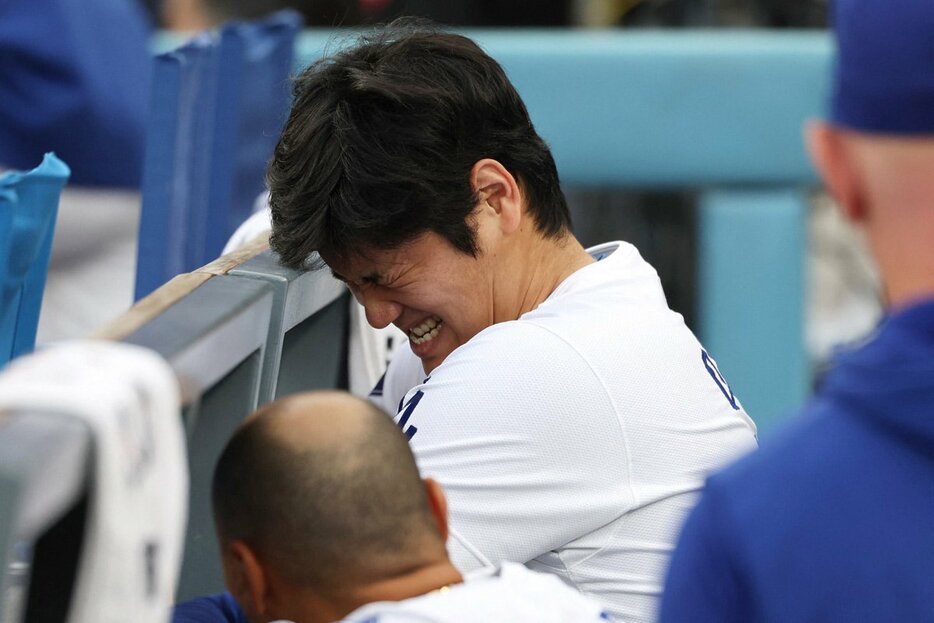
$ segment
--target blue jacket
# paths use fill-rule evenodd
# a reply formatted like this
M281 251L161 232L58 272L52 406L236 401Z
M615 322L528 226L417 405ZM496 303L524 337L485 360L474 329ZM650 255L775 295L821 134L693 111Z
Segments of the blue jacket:
M687 521L671 563L660 615L661 622L781 622L934 621L934 299L906 308L885 320L869 343L838 358L819 390L795 424L779 437L710 479L701 501Z
M150 26L137 0L2 0L0 8L0 166L31 170L46 152L53 151L72 168L71 182L80 185L138 187L142 168L146 118L149 102L148 89L151 75Z
M248 623L245 615L230 593L221 593L195 599L175 605L172 615L171 623Z

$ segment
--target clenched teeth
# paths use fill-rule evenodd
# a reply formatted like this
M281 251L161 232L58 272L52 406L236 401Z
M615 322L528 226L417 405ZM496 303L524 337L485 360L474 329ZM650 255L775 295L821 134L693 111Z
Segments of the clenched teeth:
M409 333L409 337L412 342L416 344L420 344L431 340L438 334L440 329L443 324L442 320L438 317L434 317L428 319L420 325L411 329Z

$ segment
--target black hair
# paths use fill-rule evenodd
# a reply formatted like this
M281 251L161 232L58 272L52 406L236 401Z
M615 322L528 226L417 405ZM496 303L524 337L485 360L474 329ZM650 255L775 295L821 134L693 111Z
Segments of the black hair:
M271 245L286 266L300 266L315 251L338 257L367 248L392 249L428 231L437 233L462 253L476 256L478 250L471 215L479 200L470 183L470 170L482 158L496 159L517 179L539 233L555 238L570 230L570 217L551 152L533 127L525 105L499 65L468 37L434 30L421 20L405 19L363 36L356 45L313 63L294 82L294 103L267 173L272 213Z
M435 523L420 476L406 438L391 418L367 401L357 400L364 425L352 435L343 435L325 443L313 438L294 442L272 425L281 403L273 403L237 430L223 451L215 469L212 492L215 520L222 543L239 538L253 548L286 579L295 585L323 587L334 591L353 586L355 581L390 576L432 551L444 552L444 542ZM327 426L328 416L320 418Z

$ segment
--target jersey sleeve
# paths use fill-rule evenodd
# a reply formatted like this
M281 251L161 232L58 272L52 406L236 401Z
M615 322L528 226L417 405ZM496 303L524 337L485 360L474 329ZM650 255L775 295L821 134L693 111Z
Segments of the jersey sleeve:
M413 354L407 340L394 349L392 358L385 372L370 392L368 399L389 414L396 413L403 398L409 390L423 382L426 376L420 360Z
M423 476L439 480L448 496L451 534L447 545L454 563L465 571L506 561L527 562L611 522L631 505L627 446L615 409L602 385L584 360L561 339L535 324L512 322L492 326L458 349L423 382L406 393L395 419L409 439Z
M743 585L744 577L734 552L737 540L729 538L733 532L715 488L708 484L707 490L686 521L670 564L660 609L659 623L738 623L755 620L749 607L749 591Z

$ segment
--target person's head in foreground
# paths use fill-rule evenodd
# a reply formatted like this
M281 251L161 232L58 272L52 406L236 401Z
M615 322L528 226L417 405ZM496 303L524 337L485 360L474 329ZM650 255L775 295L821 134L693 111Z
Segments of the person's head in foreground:
M310 65L295 81L293 106L268 171L272 224L271 245L286 266L301 266L316 252L365 307L369 323L377 328L393 323L409 335L412 348L429 373L453 350L493 323L514 319L537 306L567 276L592 260L570 233L570 217L550 150L534 129L525 106L500 66L470 39L407 22L397 22L362 38L356 45Z
M213 505L227 586L252 623L282 619L303 623L338 620L358 607L371 601L404 599L461 581L461 576L448 560L445 545L447 526L445 500L440 488L433 480L422 481L404 436L392 420L370 403L340 392L313 392L282 399L259 410L238 429L218 460L213 483Z
M934 3L929 0L834 0L832 22L838 49L829 122L809 124L807 135L812 156L826 186L846 216L864 231L882 277L888 315L869 339L840 352L805 409L785 433L763 442L762 449L710 479L700 502L687 521L670 566L660 617L662 622L934 621L934 310Z
M300 623L397 621L428 622L507 620L517 622L594 622L611 620L600 607L549 574L535 573L516 563L480 570L464 578L449 560L445 545L447 534L446 501L439 485L431 479L422 480L404 435L388 416L366 401L335 390L296 394L261 408L238 429L219 458L213 482L213 503L226 584L250 623L284 620ZM195 610L177 620L241 620L236 616L220 619L215 609Z
M934 293L934 4L928 0L836 0L832 3L838 58L833 80L833 94L829 122L816 122L809 125L807 135L811 156L826 186L847 217L866 232L870 249L880 268L888 307L897 308Z

